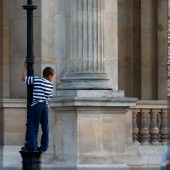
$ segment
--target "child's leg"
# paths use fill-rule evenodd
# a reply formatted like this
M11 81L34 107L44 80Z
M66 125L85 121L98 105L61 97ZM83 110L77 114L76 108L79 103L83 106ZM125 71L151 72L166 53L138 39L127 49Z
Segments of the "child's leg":
M42 106L38 104L37 104L33 106L32 105L31 110L28 116L27 132L26 139L26 146L29 150L36 151L37 149L37 138L39 126L40 118L41 120L42 110Z
M43 151L47 151L49 143L49 131L48 116L48 106L45 105L43 111L42 116L40 121L42 129L41 145L40 149Z

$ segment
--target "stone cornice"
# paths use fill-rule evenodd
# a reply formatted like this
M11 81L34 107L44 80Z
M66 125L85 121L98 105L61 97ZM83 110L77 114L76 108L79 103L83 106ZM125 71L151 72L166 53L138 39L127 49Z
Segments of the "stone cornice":
M136 104L136 98L117 97L104 97L100 98L96 97L97 98L90 97L86 98L82 97L61 97L59 98L52 98L50 102L50 107L70 106L129 106L130 108L130 105L132 109L136 108L137 109L141 109L145 108L152 109L167 109L167 101L165 100L160 100L156 101L152 100L138 100L136 106L132 106ZM17 108L21 107L22 108L26 108L26 99L3 99L3 107L6 108Z
M130 108L143 109L145 108L148 109L146 108L151 109L167 109L167 101L165 100L139 100L136 105L136 106Z
M26 101L27 103L26 99L3 99L3 107L5 108L9 107L8 108L12 107L13 108L20 108L18 107L24 108L22 107L26 108L26 103L27 105Z
M127 107L134 106L136 104L137 100L137 98L133 98L119 97L63 97L59 98L52 98L50 103L50 107L63 106L117 106L122 106Z

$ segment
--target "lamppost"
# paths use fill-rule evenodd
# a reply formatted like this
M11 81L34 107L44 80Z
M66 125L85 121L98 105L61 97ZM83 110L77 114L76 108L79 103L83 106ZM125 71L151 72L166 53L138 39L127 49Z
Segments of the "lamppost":
M27 10L27 53L26 57L27 67L27 76L33 76L34 74L33 66L34 62L33 45L33 10L38 8L34 5L33 4L32 0L27 0L27 5L25 5L24 4L23 9ZM22 157L23 169L25 170L29 169L28 170L36 169L36 170L40 169L41 157L41 153L37 151L36 152L32 152L22 151L23 150L19 151ZM33 96L33 86L31 85L27 85L27 119L30 112L31 105ZM27 134L27 129L26 131L26 136Z
M33 10L37 8L38 7L32 4L32 0L27 0L27 5L24 5L23 7L26 11L27 9L27 54L26 58L27 66L27 76L33 76L34 74L33 66L34 62L33 45ZM30 107L32 102L33 90L33 86L31 85L27 85L27 113L28 115L30 111Z

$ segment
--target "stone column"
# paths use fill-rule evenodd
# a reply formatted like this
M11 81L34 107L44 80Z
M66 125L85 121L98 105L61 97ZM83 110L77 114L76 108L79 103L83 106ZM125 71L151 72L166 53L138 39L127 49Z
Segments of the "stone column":
M168 18L167 14L168 10L167 12L168 1L166 0L160 0L162 1L158 1L158 35L158 100L167 100L167 95L166 97L167 89L164 87L166 86L167 74L167 42L166 44L167 36L167 22ZM162 19L163 18L165 19Z
M112 89L111 85L108 84L109 78L105 72L104 43L104 6L105 0L73 0L70 9L71 20L70 23L70 36L69 47L67 44L68 49L68 53L69 57L66 65L66 73L61 79L61 83L58 88L62 90L65 89L69 90L74 89L78 90L89 89Z
M144 100L157 100L157 93L158 89L157 84L158 80L157 77L157 66L158 59L157 49L156 51L158 45L157 38L157 13L156 15L157 7L157 1L153 0L141 0L141 99Z

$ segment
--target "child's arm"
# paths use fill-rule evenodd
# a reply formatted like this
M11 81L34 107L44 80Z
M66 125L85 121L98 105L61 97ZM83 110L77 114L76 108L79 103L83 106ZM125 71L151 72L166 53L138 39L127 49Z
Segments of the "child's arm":
M22 76L22 80L25 81L25 77L27 76L27 63L25 61L24 66L24 68Z

